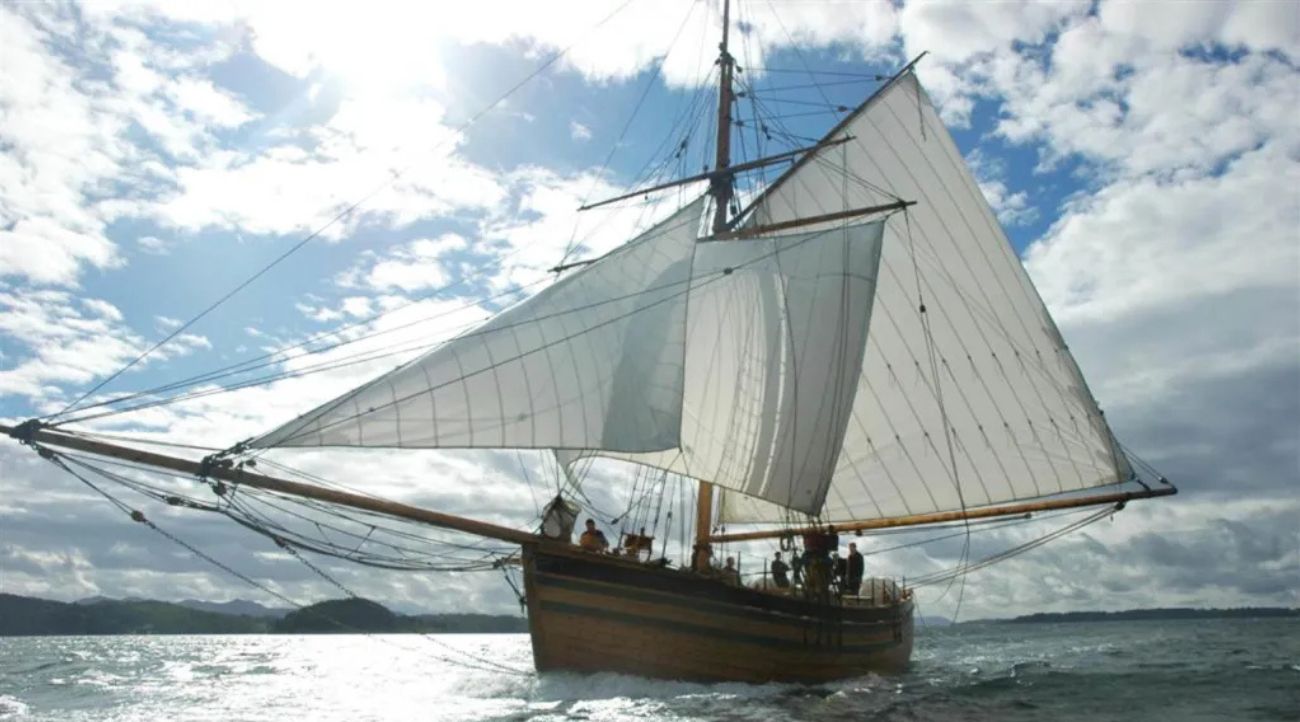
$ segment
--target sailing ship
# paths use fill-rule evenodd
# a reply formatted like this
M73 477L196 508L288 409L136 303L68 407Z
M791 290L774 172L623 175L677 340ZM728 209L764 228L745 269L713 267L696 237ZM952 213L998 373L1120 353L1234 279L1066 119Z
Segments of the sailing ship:
M863 594L834 590L826 579L790 588L739 585L717 573L709 557L720 544L768 539L813 557L839 544L834 536L895 527L961 522L1077 507L1120 508L1131 500L1176 493L1168 483L1152 488L1141 480L1107 424L1065 343L909 62L813 145L736 164L731 156L737 63L729 51L729 5L724 2L714 163L705 172L590 205L596 207L705 181L709 190L633 239L594 261L566 265L554 284L482 325L262 435L198 461L118 444L39 420L0 429L53 459L66 452L86 453L201 478L221 496L241 487L336 505L517 545L536 670L611 671L669 679L810 682L905 669L912 655L915 590L890 580L867 580ZM679 568L640 552L655 543L641 532L622 539L623 554L593 552L571 543L577 508L561 494L533 532L262 473L241 458L270 448L547 449L565 470L596 456L698 480L693 561ZM781 163L790 167L741 205L737 187L739 174Z

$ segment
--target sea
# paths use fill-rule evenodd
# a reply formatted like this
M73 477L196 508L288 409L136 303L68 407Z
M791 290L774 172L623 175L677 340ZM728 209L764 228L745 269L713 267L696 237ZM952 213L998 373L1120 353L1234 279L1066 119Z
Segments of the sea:
M341 721L390 720L1024 720L1097 721L1300 720L1300 619L1060 623L974 623L919 629L911 670L899 676L866 676L829 684L703 684L652 680L620 675L535 674L527 635L433 635L19 637L0 639L0 720L77 722L83 720Z

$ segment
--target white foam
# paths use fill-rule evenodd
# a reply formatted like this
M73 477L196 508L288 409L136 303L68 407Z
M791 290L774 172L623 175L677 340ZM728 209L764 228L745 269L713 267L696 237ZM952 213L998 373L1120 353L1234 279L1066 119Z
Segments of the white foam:
M27 716L29 712L29 706L17 698L10 695L0 695L0 718L5 720L16 719Z

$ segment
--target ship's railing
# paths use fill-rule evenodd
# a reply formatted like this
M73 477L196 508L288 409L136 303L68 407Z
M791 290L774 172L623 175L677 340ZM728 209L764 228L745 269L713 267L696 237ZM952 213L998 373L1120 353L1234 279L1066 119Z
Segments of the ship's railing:
M893 577L869 577L863 579L856 595L846 591L836 596L844 603L855 606L893 606L912 597L912 589L906 586L904 579ZM785 587L778 587L766 571L740 573L745 585L752 589L780 595L799 595L803 593L804 586L802 582ZM832 585L832 593L838 593L839 589L837 585Z
M857 595L846 596L847 601L854 604L866 606L891 606L911 597L911 589L907 588L902 580L890 577L870 577L862 580Z

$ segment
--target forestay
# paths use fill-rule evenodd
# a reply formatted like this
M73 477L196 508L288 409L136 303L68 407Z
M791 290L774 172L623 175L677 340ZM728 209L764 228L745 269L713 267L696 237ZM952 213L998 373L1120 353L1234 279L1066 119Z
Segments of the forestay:
M636 453L677 447L681 423L686 300L703 201L697 200L604 258L568 276L478 328L250 442L252 447L351 446L419 448L594 448Z
M823 152L784 175L761 197L747 223L758 226L901 199L917 202L907 213L891 216L886 228L872 320L847 430L820 517L831 522L951 510L1081 489L1127 480L1131 473L1062 339L951 138L913 74L908 71L847 119L828 138L850 135L855 140ZM775 521L784 517L782 509L734 494L724 496L722 521Z

